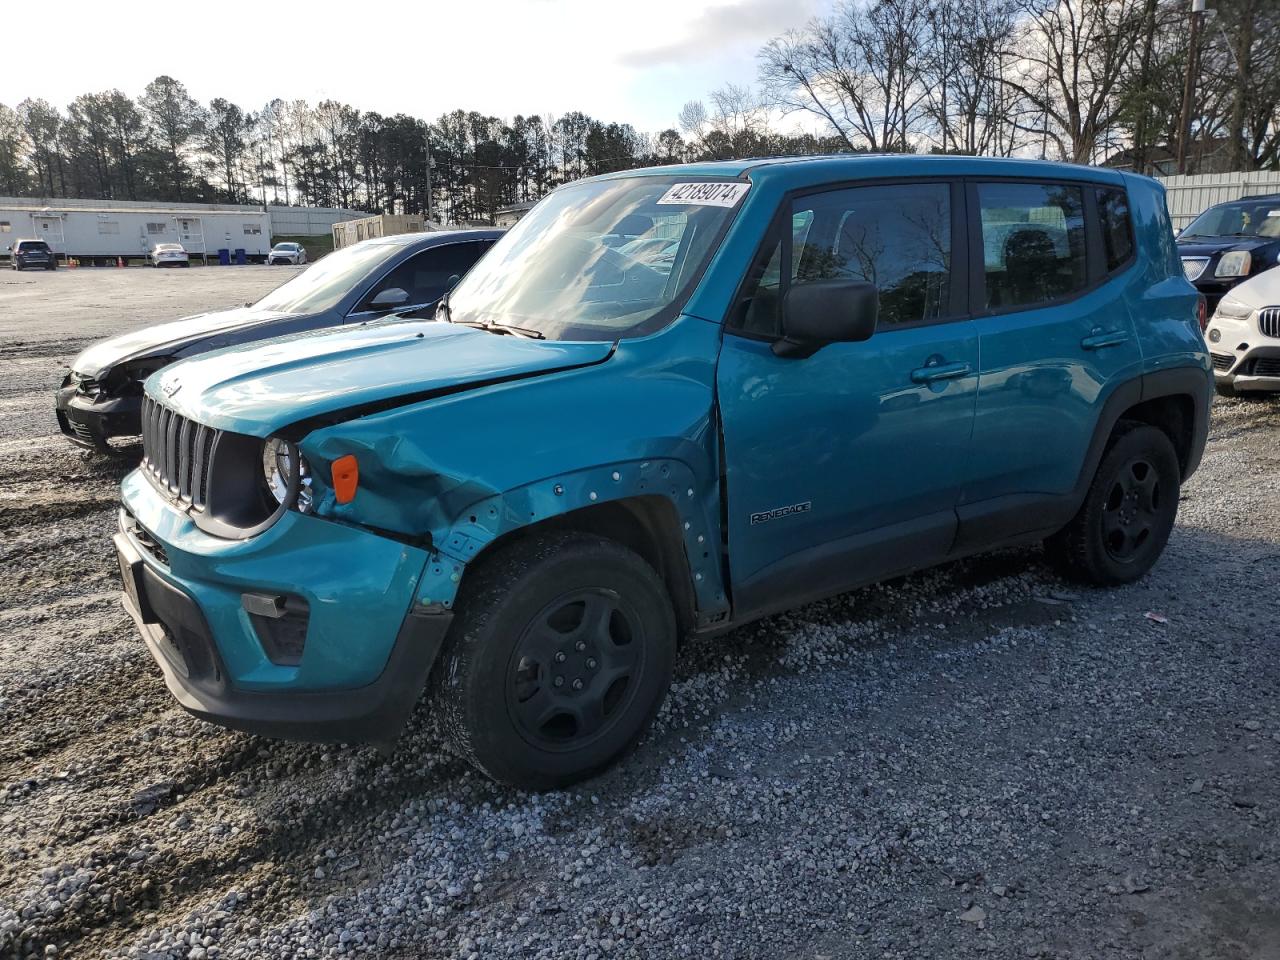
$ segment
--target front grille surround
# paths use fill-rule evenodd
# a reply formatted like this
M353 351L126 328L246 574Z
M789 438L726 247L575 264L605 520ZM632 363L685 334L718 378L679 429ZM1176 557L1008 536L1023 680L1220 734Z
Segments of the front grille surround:
M1260 332L1263 336L1274 338L1280 338L1280 306L1269 306L1261 308L1258 312L1258 324Z
M197 510L204 510L207 501L209 475L215 447L221 431L192 421L149 397L144 397L142 415L144 457L141 464L152 481L173 500L186 504Z

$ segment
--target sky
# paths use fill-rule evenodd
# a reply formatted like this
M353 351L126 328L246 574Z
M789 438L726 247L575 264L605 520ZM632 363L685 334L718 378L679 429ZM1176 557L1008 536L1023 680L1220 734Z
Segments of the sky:
M145 6L127 13L117 5L77 0L55 4L13 3L3 17L8 38L0 64L0 101L14 107L26 97L41 97L61 107L81 93L117 88L134 97L156 76L168 73L202 102L221 96L253 111L274 97L318 102L330 98L384 114L403 112L429 120L453 109L471 109L508 119L516 114L558 115L576 108L605 121L627 122L649 134L676 125L680 106L728 82L748 84L756 78L755 52L769 39L819 13L827 0L472 0L365 0L305 0L299 3L262 5L260 23L241 13L219 19L216 5L180 3ZM260 9L257 5L235 3L226 8Z

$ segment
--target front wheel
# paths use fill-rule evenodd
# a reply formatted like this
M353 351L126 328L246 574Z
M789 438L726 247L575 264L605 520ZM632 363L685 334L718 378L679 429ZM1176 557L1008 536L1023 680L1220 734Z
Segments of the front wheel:
M637 554L613 541L582 533L560 532L514 541L469 575L459 598L449 647L442 658L437 679L442 727L454 750L496 781L530 789L551 789L566 786L599 772L632 746L653 718L671 682L677 628L670 599L658 574Z
M1233 398L1238 395L1234 385L1228 382L1218 380L1215 384L1215 390L1218 395L1227 398Z
M1164 431L1144 423L1121 421L1110 441L1079 511L1065 528L1045 542L1049 557L1065 575L1100 585L1117 585L1133 582L1148 572L1162 553L1174 525L1180 493L1181 472L1174 446Z

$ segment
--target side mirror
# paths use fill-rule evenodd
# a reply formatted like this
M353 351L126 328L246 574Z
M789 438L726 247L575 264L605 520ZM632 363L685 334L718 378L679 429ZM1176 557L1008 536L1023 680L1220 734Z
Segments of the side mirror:
M369 305L373 308L389 309L405 304L409 299L409 293L401 288L387 288L376 295Z
M838 342L858 342L868 340L875 331L878 319L879 297L876 285L863 281L837 279L806 282L791 286L783 301L783 323L784 337L773 344L772 350L778 357L795 358L808 357L827 344Z
M452 274L447 280L445 288L446 292L451 290L460 282L461 276L457 274Z

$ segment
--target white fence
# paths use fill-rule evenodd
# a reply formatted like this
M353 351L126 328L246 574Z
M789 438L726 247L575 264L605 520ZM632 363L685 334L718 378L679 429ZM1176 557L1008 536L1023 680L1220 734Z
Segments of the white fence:
M1159 177L1166 189L1168 208L1175 228L1185 227L1198 215L1212 205L1237 199L1246 195L1280 193L1280 171Z
M330 236L332 224L369 216L367 212L338 208L301 207L274 205L269 205L268 210L271 215L273 234L277 236Z

